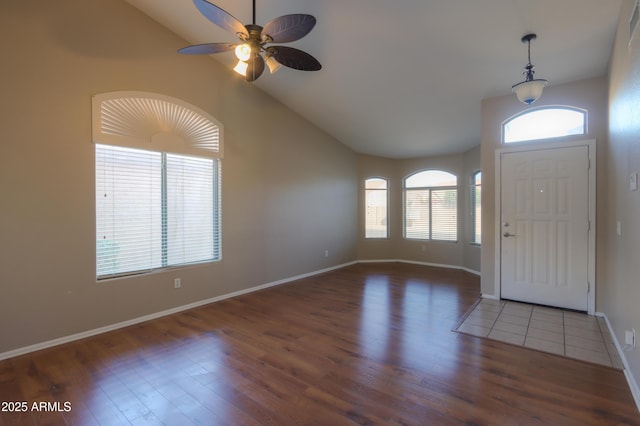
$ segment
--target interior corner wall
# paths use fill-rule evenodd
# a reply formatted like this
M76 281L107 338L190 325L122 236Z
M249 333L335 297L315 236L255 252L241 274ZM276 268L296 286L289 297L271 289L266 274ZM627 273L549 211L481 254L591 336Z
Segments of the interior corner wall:
M443 156L424 157L412 159L394 159L363 155L358 155L358 177L360 188L359 197L358 260L398 260L458 267L479 272L479 247L471 247L469 243L467 220L469 208L469 176L480 168L480 151L478 147L467 152ZM458 242L447 242L416 240L408 240L403 237L403 182L406 177L416 172L430 169L437 169L446 171L458 176ZM364 216L365 218L364 181L371 177L383 177L389 179L389 239L365 239L364 235L365 229Z
M603 157L607 142L607 97L608 83L606 75L564 84L551 84L545 89L541 98L530 107L518 101L515 95L483 99L481 114L481 157L482 179L482 229L483 237L481 253L481 293L488 297L495 297L496 270L495 237L496 233L495 222L498 212L495 205L496 182L495 177L496 168L495 159L496 150L502 147L501 141L502 123L509 118L528 109L549 106L571 106L588 110L588 130L586 135L565 138L564 140L582 140L595 139L597 144L597 160ZM596 219L597 223L596 236L596 271L602 265L601 258L606 255L599 242L605 229L604 213L605 207L599 198L603 194L605 170L599 162L597 169L596 199ZM596 311L599 309L598 300L608 284L598 271L597 276Z
M0 48L3 53L0 108L0 272L0 354L258 286L356 261L358 184L356 155L348 148L207 56L179 56L175 50L189 44L122 0L64 1L23 0L2 2L0 6ZM94 148L91 131L91 95L118 90L150 91L181 99L210 113L224 125L225 156L222 163L222 261L191 266L115 280L95 282L95 189ZM182 289L173 289L173 278L181 277ZM286 78L286 71L265 78Z
M606 314L620 343L625 343L625 330L636 330L636 340L640 329L640 191L631 189L630 179L632 175L640 174L640 28L637 28L633 43L629 46L629 23L634 1L626 0L623 4L611 61L609 89L609 139L603 164L606 169L606 177L603 190L599 197L599 202L605 210L599 221L603 229L598 241L599 248L598 275L599 281L605 284L604 291L598 293L598 309ZM623 352L636 383L640 382L640 346ZM616 231L620 223L620 234Z

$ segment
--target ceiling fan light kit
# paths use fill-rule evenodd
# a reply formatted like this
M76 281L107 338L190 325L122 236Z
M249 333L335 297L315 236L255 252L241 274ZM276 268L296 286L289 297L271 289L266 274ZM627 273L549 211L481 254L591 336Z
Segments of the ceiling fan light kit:
M294 14L281 16L270 21L263 27L255 24L255 0L253 0L253 24L244 25L230 14L217 6L205 0L193 0L196 7L210 21L240 38L241 43L237 44L225 43L210 43L188 46L177 51L182 54L210 54L221 53L234 50L238 61L234 70L250 82L255 81L263 73L266 63L272 75L283 65L297 70L310 71L317 71L322 68L321 64L312 56L305 52L291 47L266 45L270 43L286 43L298 40L308 34L315 27L316 20L313 16L304 14Z
M537 35L533 33L524 35L521 39L521 41L528 44L528 62L524 69L525 80L512 86L512 90L520 101L526 104L530 105L541 97L544 87L548 86L548 81L543 79L534 79L534 67L531 62L531 58L530 49L531 41L536 39Z
M269 69L271 74L273 74L278 71L281 67L282 66L275 58L272 54L268 52L266 56L266 57L265 61Z
M244 62L248 61L251 56L252 50L250 45L248 44L240 44L235 48L235 52L236 56L240 61L244 61Z

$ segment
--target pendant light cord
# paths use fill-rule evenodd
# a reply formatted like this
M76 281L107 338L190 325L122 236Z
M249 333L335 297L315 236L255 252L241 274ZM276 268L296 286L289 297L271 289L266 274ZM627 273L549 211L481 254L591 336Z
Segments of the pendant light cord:
M256 4L255 0L253 0L253 12L252 16L253 20L253 25L256 25Z

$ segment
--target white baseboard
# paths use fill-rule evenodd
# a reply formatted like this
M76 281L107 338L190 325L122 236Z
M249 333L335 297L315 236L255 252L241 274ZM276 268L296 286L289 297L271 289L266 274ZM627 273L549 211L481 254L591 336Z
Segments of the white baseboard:
M624 371L625 377L629 386L633 397L637 407L640 412L640 389L636 380L632 373L624 352L622 347L619 342L607 317L605 313L599 312L594 313L596 316L604 318L615 345L616 349L624 367Z
M338 269L358 263L373 263L396 262L463 270L480 276L480 272L463 267L397 259L363 260L350 262L295 276L226 294L180 306L140 317L98 328L31 345L6 352L0 354L0 360L6 359L67 343L115 330L173 314L205 305L283 284ZM637 406L640 411L640 389L630 370L627 360L608 319L604 313L597 312L596 315L604 318L624 366L624 373ZM494 296L482 294L481 297L491 299L498 299Z
M272 282L203 300L184 305L128 320L86 331L66 336L31 345L6 352L0 354L0 360L6 359L67 343L115 330L173 314L223 300L231 298L298 280L355 264L358 262L354 261L338 265Z
M358 260L357 263L395 263L393 262L401 263L414 264L426 266L437 267L451 269L462 270L473 274L479 276L482 274L478 271L476 271L465 267L454 265L433 263L400 259L372 259L368 260Z
M495 300L500 300L497 296L488 294L481 293L481 298Z
M301 279L348 266L358 263L372 263L395 262L405 263L462 270L473 274L480 275L478 271L458 266L396 259L385 259L379 260L364 260L354 261L307 273L272 282L203 300L120 322L74 334L46 341L0 353L0 360L6 359L67 343L148 321L223 300Z

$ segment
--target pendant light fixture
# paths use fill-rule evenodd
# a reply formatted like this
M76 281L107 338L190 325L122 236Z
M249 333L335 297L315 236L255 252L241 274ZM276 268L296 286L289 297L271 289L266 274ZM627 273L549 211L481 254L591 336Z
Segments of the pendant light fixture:
M512 86L512 90L520 101L529 105L539 99L545 86L547 86L548 81L543 79L534 79L534 67L531 62L531 58L530 49L531 41L536 39L537 35L533 33L523 35L521 41L528 44L528 62L524 69L525 80Z

